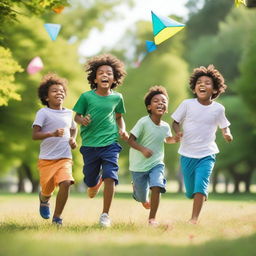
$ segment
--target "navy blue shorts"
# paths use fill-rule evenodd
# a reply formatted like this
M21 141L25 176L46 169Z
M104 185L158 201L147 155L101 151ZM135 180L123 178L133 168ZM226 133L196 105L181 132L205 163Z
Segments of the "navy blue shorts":
M84 178L84 182L88 187L92 187L96 185L101 175L103 180L106 178L110 178L114 180L116 185L118 184L118 162L119 154L122 148L118 143L114 143L108 146L100 147L91 147L81 146L80 151L83 156L84 163L83 170ZM101 173L102 170L102 175Z

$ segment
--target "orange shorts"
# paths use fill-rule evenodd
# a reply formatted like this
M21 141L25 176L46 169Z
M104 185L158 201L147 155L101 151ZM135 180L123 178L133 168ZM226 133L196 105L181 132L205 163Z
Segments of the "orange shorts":
M62 158L64 159L51 160L47 160L39 159L38 162L38 168L40 176L41 194L44 196L51 196L51 195L54 190L59 184L60 183L64 181L70 181L74 184L74 179L72 175L72 160L67 158Z

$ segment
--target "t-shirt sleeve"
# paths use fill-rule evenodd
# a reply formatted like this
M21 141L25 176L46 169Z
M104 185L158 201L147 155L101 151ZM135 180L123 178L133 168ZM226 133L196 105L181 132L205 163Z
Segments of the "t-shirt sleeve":
M220 113L218 116L218 125L220 129L225 128L229 126L230 126L230 122L228 120L225 115L225 110L224 106L221 106Z
M32 127L36 125L42 127L43 127L44 121L45 123L45 119L46 115L45 117L45 112L41 110L39 110L36 114L35 120L34 121L32 125Z
M143 130L143 123L141 119L135 124L135 125L130 132L132 134L137 138L140 136Z
M78 114L85 115L87 110L88 103L86 98L84 94L82 94L79 98L74 107L73 106L73 111L77 113Z
M183 101L174 112L171 116L172 119L179 123L182 122L185 117L187 106L186 107L186 103L187 102Z
M77 126L74 120L72 118L71 127L70 129L76 129L77 127Z
M120 93L120 98L118 103L115 109L115 113L125 113L124 101L122 96Z
M166 137L171 137L172 136L171 129L168 123L167 125L166 128L167 126Z

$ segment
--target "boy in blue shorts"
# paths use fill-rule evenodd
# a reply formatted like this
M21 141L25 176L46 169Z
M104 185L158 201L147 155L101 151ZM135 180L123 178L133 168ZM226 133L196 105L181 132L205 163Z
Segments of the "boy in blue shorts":
M215 142L216 135L216 131L218 127L222 130L223 137L228 143L233 140L229 127L230 124L225 115L225 110L224 106L214 101L220 94L224 92L227 86L224 83L224 78L220 73L213 65L209 65L207 68L202 66L194 70L190 78L190 88L197 97L193 99L187 99L182 102L171 116L174 119L172 127L176 134L181 140L180 148L178 152L181 156L180 160L181 164L181 168L184 178L184 182L186 190L186 197L194 199L191 219L188 223L197 224L199 215L204 202L207 198L208 192L209 179L215 163L215 154L219 152L218 148Z
M82 94L75 105L73 109L76 113L75 117L75 121L81 125L81 130L82 144L80 151L83 156L84 164L83 171L84 177L84 181L88 188L87 193L90 198L95 197L103 181L104 182L103 205L103 210L98 223L103 227L109 227L111 223L109 216L109 211L114 193L114 188L118 181L118 159L121 147L118 143L118 136L127 141L128 135L125 128L125 124L122 115L125 111L123 99L122 95L112 90L116 87L121 84L126 74L123 63L115 57L109 54L104 54L93 58L88 61L86 69L88 73L87 78L91 87L91 90Z
M166 182L164 172L164 142L169 143L173 143L177 142L176 138L172 136L169 124L161 120L162 116L167 112L168 104L168 95L166 89L161 86L152 86L145 96L145 105L149 115L145 116L138 120L138 121L131 131L128 142L131 147L129 157L129 168L132 174L133 186L133 196L136 201L141 202L145 209L150 209L149 218L148 222L150 226L157 226L158 222L155 220L160 200L160 193L165 193ZM149 189L151 190L151 200L148 199Z

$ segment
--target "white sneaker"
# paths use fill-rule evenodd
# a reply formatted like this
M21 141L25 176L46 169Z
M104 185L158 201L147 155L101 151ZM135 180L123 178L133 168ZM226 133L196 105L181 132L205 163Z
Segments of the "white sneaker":
M110 227L111 225L111 221L108 214L106 213L102 213L99 219L99 222L100 226L105 227Z

